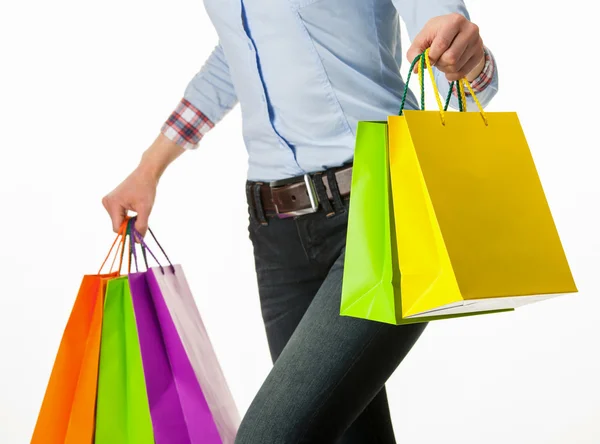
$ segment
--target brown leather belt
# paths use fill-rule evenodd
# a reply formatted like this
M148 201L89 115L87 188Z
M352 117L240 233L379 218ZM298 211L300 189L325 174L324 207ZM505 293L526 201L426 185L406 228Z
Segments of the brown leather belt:
M318 181L322 180L327 197L333 201L335 197L328 176L326 172L319 172L287 180L260 185L260 192L262 207L267 215L294 216L316 212L319 207ZM350 195L352 171L353 166L349 165L332 170L340 197L344 198Z

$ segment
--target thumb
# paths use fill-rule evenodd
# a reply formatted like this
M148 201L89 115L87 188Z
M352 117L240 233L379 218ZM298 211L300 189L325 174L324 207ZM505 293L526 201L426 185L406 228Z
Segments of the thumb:
M414 59L426 50L431 44L433 39L429 32L422 30L414 39L407 53L407 59L411 64L414 60ZM415 66L414 72L417 73L417 66Z
M108 213L112 223L114 232L118 233L124 221L127 214L126 208L121 205L117 202L112 199L108 196L103 198L102 203L107 212Z
M135 225L135 229L139 232L142 237L144 237L148 229L150 212L151 212L151 207L142 207L138 209L137 214Z

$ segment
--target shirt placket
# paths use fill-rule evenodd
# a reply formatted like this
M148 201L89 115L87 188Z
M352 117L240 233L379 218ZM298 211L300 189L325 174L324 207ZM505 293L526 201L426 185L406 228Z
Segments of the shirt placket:
M253 74L257 79L256 83L259 87L262 108L266 118L270 125L270 129L282 148L287 149L292 151L295 159L295 153L292 147L287 142L278 132L273 123L273 117L265 82L263 76L259 57L257 47L252 35L248 22L246 10L246 6L244 0L240 0L242 25L247 41L248 48L250 55L250 59L254 69L252 70Z

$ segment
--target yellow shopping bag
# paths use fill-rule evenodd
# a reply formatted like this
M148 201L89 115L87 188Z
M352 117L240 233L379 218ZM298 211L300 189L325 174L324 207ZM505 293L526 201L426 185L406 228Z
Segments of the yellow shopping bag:
M468 87L479 108L479 112L445 112L438 94L427 51L424 56L435 89L439 112L409 111L388 118L390 173L397 255L400 273L402 319L471 313L513 308L561 294L577 292L576 287L533 160L516 112L484 112L466 79L459 82L460 97L465 104L464 87Z

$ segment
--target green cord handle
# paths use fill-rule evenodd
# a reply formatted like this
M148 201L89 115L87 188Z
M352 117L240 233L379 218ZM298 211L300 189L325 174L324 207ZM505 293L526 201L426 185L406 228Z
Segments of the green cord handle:
M420 66L419 79L420 77L421 99L421 110L424 111L425 109L425 94L424 79L426 67L425 57L424 53L422 53L420 61L421 61Z
M425 60L423 54L419 54L412 62L410 66L405 85L399 112L399 115L402 116L409 88L408 86L410 81L411 76L416 65L420 60L424 62ZM422 82L421 89L422 108L424 109L424 82ZM424 74L421 79L424 80Z
M447 111L448 109L451 97L455 83L455 81L451 81L453 82L449 82L449 91L447 95L444 107L444 111ZM460 98L459 97L459 107L461 104Z
M426 65L425 52L424 52L415 57L410 66L405 85L399 112L402 117L408 92L410 79L417 62L420 62L420 67L421 73L420 77L421 99L421 110L425 110L425 99L424 76ZM449 89L444 108L444 112L448 110L449 105L454 88L457 83L458 82L454 81L449 83ZM464 107L460 93L458 95L459 111L463 112Z
M455 86L457 86L457 82L455 81L451 81L453 82L449 82L449 91L446 100L444 108L444 111L447 111L449 106L450 100ZM464 109L461 95L457 94L458 101L459 107L459 111L463 113Z

